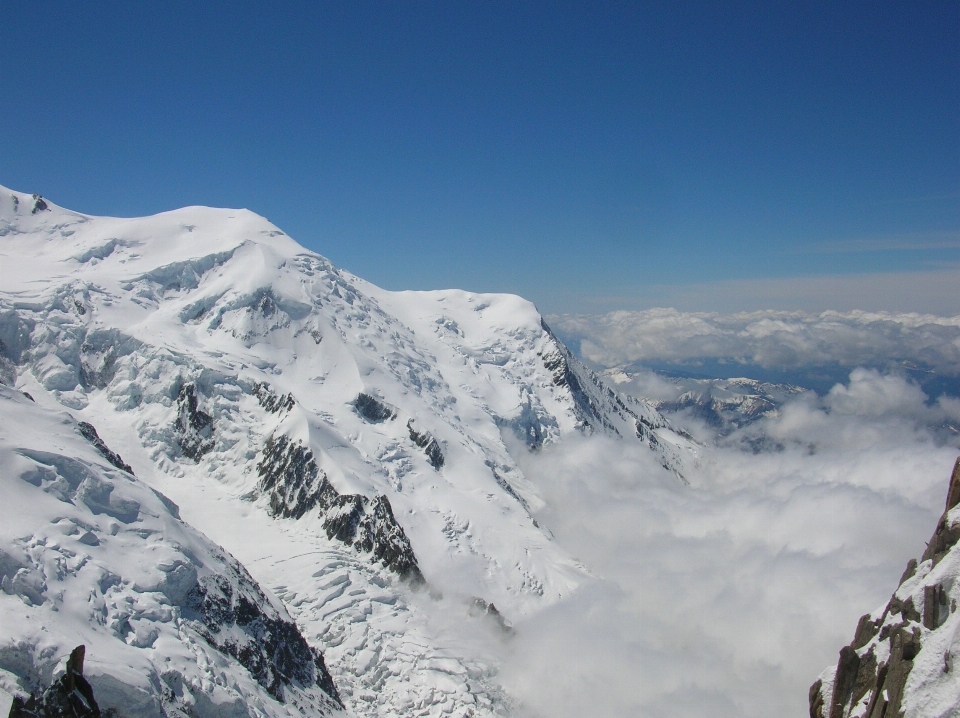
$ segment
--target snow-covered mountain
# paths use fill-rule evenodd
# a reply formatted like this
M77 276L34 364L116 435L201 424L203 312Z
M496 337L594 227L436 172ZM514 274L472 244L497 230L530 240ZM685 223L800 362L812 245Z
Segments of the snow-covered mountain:
M910 559L896 590L887 604L861 617L852 642L841 649L837 665L826 668L810 689L810 718L884 718L890 716L905 718L950 718L960 714L960 615L957 611L960 589L960 465L959 458L954 467L948 490L945 509L919 562Z
M459 291L387 292L305 250L268 221L247 211L193 207L139 219L95 218L64 210L39 197L0 189L0 376L5 384L32 395L36 407L8 391L2 399L22 412L64 412L95 427L99 439L133 469L140 481L177 501L184 520L230 551L260 583L279 597L313 650L322 651L343 702L356 715L493 715L510 713L511 701L497 685L495 663L483 654L483 641L509 632L509 621L534 613L576 592L587 573L530 515L542 501L513 460L516 451L534 451L575 432L606 432L645 444L663 466L681 475L697 448L648 404L618 393L578 361L549 330L533 305L515 296L471 294ZM4 631L0 638L0 668L23 678L24 664L4 657L15 639ZM9 451L39 450L30 418ZM23 603L4 586L1 616L15 615ZM42 530L25 526L4 539L3 550ZM69 461L88 461L74 442L58 453ZM441 613L465 625L456 638L446 634ZM468 646L462 636L471 630L485 637ZM149 571L162 564L140 551ZM88 665L99 653L87 645ZM4 471L3 482L20 481Z
M747 378L697 378L656 374L649 370L637 371L629 367L619 367L604 370L600 376L620 390L631 395L643 397L663 415L700 420L722 436L775 414L784 403L808 390L795 385L760 381ZM650 375L655 376L661 393L669 396L650 396Z

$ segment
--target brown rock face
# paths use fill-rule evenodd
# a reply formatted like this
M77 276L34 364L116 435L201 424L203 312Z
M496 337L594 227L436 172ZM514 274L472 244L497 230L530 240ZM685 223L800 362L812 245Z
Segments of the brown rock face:
M960 458L958 458L952 473L948 491L945 511L948 511L960 502Z
M846 706L850 704L854 688L857 682L861 660L855 649L849 646L844 646L840 652L840 656L835 676L832 705L829 718L843 718Z

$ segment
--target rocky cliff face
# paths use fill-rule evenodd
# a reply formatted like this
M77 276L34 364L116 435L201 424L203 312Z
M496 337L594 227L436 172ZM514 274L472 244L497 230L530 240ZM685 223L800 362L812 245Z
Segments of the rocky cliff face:
M810 718L943 718L960 715L960 665L955 664L960 652L960 615L957 611L960 587L960 463L958 458L950 480L945 510L920 561L911 559L890 601L882 608L860 618L852 643L842 649L836 667L827 669L810 688Z
M291 442L285 435L267 439L257 470L261 478L259 489L269 496L269 510L275 516L297 519L316 509L322 514L322 524L327 536L372 557L393 572L415 584L423 584L424 580L411 544L404 531L395 518L388 498L382 494L372 499L358 494L340 494L330 483L326 475L318 467L311 451L299 442Z

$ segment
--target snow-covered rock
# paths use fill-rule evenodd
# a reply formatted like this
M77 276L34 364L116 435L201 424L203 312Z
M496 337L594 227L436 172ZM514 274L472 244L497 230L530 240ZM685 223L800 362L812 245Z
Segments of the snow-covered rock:
M697 448L648 404L620 394L578 361L550 331L532 304L518 297L457 291L391 292L375 287L305 250L268 221L247 211L192 207L138 219L91 217L59 208L51 202L0 188L0 378L52 409L65 409L96 428L99 437L144 481L178 501L187 520L235 554L258 580L277 592L314 646L323 650L346 705L359 714L493 714L509 710L509 701L497 688L493 666L444 637L430 615L458 605L466 622L477 605L496 606L495 629L571 595L584 580L584 571L530 515L543 503L510 452L534 451L571 433L602 431L645 444L668 469L681 475Z
M960 462L958 458L951 477L945 510L920 561L911 558L894 594L886 605L861 617L852 642L841 650L837 666L827 668L810 688L810 718L946 718L960 715L960 614L957 610L960 597Z

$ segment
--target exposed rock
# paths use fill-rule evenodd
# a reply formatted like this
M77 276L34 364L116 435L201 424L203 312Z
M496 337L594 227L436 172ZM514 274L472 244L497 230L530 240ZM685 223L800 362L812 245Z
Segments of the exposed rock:
M260 477L259 490L268 495L271 515L298 519L315 508L324 513L323 526L328 537L354 547L358 551L372 554L372 558L412 583L421 584L424 580L410 542L403 529L396 520L387 496L379 495L372 499L358 494L340 494L332 485L325 474L318 466L311 451L299 442L294 443L284 435L267 439L257 468Z
M510 623L506 621L500 612L493 603L489 603L481 598L475 598L470 606L469 612L471 616L477 617L482 616L491 619L499 629L506 633L513 633L513 628Z
M953 469L950 481L947 497L945 510L948 511L960 503L960 459L959 457Z
M418 447L423 450L434 469L438 470L445 464L445 458L439 444L433 436L426 432L417 431L413 425L412 419L407 422L410 437Z
M932 586L924 586L924 599L923 622L924 627L930 630L934 630L941 625L948 601L946 592L941 584L937 583Z
M855 682L853 687L850 705L857 705L876 683L878 667L877 660L875 652L871 649L860 658Z
M257 398L259 403L267 412L272 414L284 411L288 411L294 407L296 402L292 394L288 393L283 395L277 395L265 382L259 382L254 385L254 394Z
M36 214L39 212L48 210L49 208L47 204L40 194L33 194L32 196L34 200L34 205L32 209L31 214Z
M79 422L78 428L82 436L93 445L104 458L111 464L117 468L127 472L133 475L134 473L131 467L123 461L120 455L109 449L99 436L95 428L92 424L85 422Z
M540 357L546 369L551 372L554 385L568 390L574 405L574 413L581 431L603 430L623 437L631 431L660 457L662 466L683 480L680 463L675 453L667 448L659 439L656 431L664 429L692 441L690 435L669 425L664 417L647 404L631 397L621 395L608 386L598 375L580 362L556 337L545 323L541 322L542 329L552 338L551 347L540 352Z
M266 614L260 607L270 602L240 564L233 561L235 571L241 577L237 591L226 577L218 576L197 580L185 595L183 616L213 646L237 659L264 688L280 702L284 701L283 686L293 684L302 687L318 686L342 707L342 703L320 652L310 647L295 624Z
M894 595L887 606L885 614L894 615L899 614L905 623L921 621L921 615L914 605L913 598L909 597L902 601Z
M372 423L378 423L395 418L396 411L384 403L369 395L361 392L353 403L359 415L366 420Z
M902 575L898 584L901 585L910 578L911 578L915 575L917 567L917 560L912 558L908 562L906 567Z
M316 464L312 452L300 443L293 443L284 435L269 437L265 444L257 470L260 477L259 490L269 495L270 513L276 516L298 519L317 506L325 509L332 505L338 494L328 480L326 475Z
M857 676L860 665L860 658L856 651L848 645L840 650L840 656L835 675L830 718L843 718L845 708L850 702L857 680Z
M549 432L553 433L558 430L556 418L550 415L540 406L535 406L529 398L521 404L520 415L510 419L495 417L498 427L511 429L513 434L525 442L529 449L535 452L541 449Z
M358 494L338 495L333 505L327 511L324 526L329 538L335 538L361 551L371 553L373 557L402 578L414 584L421 584L425 582L409 540L402 528L395 519L389 499L381 494L372 499Z
M113 380L116 375L119 360L139 348L140 342L116 330L95 330L86 333L81 340L79 363L79 373L81 384L89 390L106 388Z
M871 614L865 614L860 618L851 647L855 649L859 649L866 645L878 632L878 627L880 622L872 620Z
M946 513L941 518L933 535L924 553L921 558L921 562L931 559L935 566L957 542L960 538L960 525L948 525Z
M949 485L945 510L938 523L934 534L921 558L921 562L931 558L935 566L943 557L960 539L960 525L949 525L946 514L960 501L960 457L954 466Z
M528 502L521 496L517 492L511 484L502 476L498 472L492 463L488 463L496 482L504 491L518 502L529 514L530 512L530 508Z
M809 691L810 718L824 718L823 711L824 699L822 693L822 681L818 679L811 687Z
M199 461L203 456L214 448L213 430L213 417L199 408L195 384L184 384L180 389L177 400L178 414L176 422L177 440L183 454L195 461Z
M545 368L552 373L554 385L558 387L566 387L569 391L574 402L578 418L583 426L592 427L598 423L605 428L615 433L619 433L614 425L605 420L604 415L594 403L589 395L584 389L577 374L571 368L573 357L566 348L554 335L546 323L542 322L542 327L554 340L552 350L544 352L541 357Z
M80 645L72 651L66 665L65 673L45 690L26 699L15 697L9 713L9 718L100 718L101 712L94 696L92 688L83 675L83 665L86 646Z

